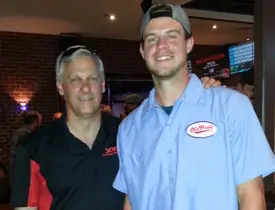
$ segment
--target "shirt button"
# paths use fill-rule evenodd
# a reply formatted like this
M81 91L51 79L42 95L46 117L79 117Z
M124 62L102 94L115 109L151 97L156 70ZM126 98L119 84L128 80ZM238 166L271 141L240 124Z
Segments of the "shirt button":
M172 154L172 150L168 150L168 154Z

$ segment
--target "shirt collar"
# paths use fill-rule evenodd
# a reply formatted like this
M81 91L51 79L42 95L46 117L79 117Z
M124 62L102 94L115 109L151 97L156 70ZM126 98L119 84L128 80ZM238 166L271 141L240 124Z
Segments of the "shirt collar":
M66 122L66 118L67 117L63 116L62 117L54 122L53 121L54 132L55 136L60 138L61 137L70 137L68 138L72 137L72 136L71 132L70 132ZM108 118L103 114L102 113L101 119L101 123L100 127L99 132L105 133L107 120L106 118Z
M186 103L195 104L199 103L201 97L203 92L203 86L201 81L196 75L191 73L192 74L189 74L190 79L184 91L181 95L176 101L174 105L180 102L180 101L184 101ZM159 104L156 102L155 97L155 88L153 88L150 92L148 99L149 101L149 106L146 107L148 112L151 108L158 107L159 107Z
M87 152L91 150L83 143L71 134L68 127L66 123L66 118L65 117L59 119L52 123L56 123L54 127L54 138L64 142L64 146L68 148L68 152L69 151L73 154L79 154L85 151ZM111 129L109 125L110 124L108 118L105 114L102 114L101 119L101 123L100 128L97 134L92 150L98 157L104 152L104 148L105 144L108 145L109 137L110 139L110 134L108 131Z

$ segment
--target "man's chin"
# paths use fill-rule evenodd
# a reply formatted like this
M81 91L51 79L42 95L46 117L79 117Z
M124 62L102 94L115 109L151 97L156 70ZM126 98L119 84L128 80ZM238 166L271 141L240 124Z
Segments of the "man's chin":
M168 70L164 71L151 71L151 73L153 76L154 77L157 79L162 80L168 80L174 77L177 73L177 71L173 70Z
M100 109L95 109L93 110L83 110L79 113L79 117L87 119L87 118L91 118L101 113Z

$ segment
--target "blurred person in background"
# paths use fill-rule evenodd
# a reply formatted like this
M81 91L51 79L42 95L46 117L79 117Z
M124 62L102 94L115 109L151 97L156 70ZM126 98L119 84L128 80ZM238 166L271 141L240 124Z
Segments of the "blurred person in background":
M124 119L126 117L134 110L140 105L141 101L140 96L137 94L130 94L125 97L125 99L124 110L120 117L122 119Z
M247 71L240 74L240 79L238 83L236 84L235 89L236 90L244 94L245 95L253 102L254 94L254 66L253 68Z
M20 119L22 123L22 125L19 129L14 132L11 139L10 150L10 169L11 169L13 161L14 154L18 144L20 140L21 140L38 128L41 124L42 120L42 117L40 113L36 111L25 111L21 113L20 114Z
M107 104L101 104L100 108L102 113L112 114L112 112L111 107Z

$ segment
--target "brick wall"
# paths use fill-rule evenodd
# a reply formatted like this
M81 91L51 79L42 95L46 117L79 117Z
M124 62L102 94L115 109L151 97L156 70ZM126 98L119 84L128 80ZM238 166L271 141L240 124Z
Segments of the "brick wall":
M1 73L0 94L0 108L1 112L0 123L0 147L5 150L1 153L1 159L7 162L9 151L9 142L12 132L20 126L20 123L18 118L19 110L18 102L24 102L29 99L29 109L37 110L42 113L45 120L49 120L51 115L56 109L56 96L54 84L54 74L53 67L55 58L58 52L58 45L56 37L52 36L39 36L28 34L4 33L0 33L0 69Z
M29 109L38 111L42 114L44 123L50 121L53 113L57 111L58 107L58 103L57 94L55 88L55 78L54 65L56 57L60 50L60 41L59 36L42 35L0 32L0 74L1 78L0 87L0 158L6 163L8 163L9 147L9 143L12 132L20 126L18 115L19 114L18 103L30 99L29 104ZM129 75L132 77L138 75L148 75L144 63L139 54L138 48L139 44L133 41L86 38L82 38L77 41L97 50L100 54L105 65L106 73L114 75L119 74ZM198 52L194 55L207 56L220 51L219 47L202 46L194 48ZM3 150L1 153L1 147Z

